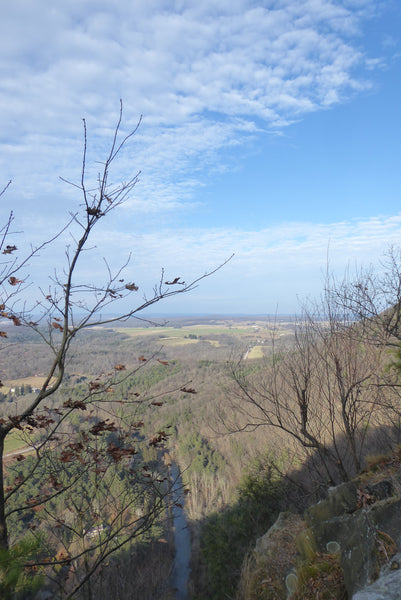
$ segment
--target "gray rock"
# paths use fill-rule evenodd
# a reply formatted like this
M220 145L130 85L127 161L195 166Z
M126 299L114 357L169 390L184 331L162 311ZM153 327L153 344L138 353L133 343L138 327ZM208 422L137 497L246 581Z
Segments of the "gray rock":
M283 554L283 545L291 547L291 538L296 539L296 553L294 549L291 559L279 566L279 573L275 575L288 583L295 583L294 571L299 560L313 560L316 551L325 554L328 550L328 543L331 551L340 553L345 585L348 597L354 600L401 600L401 497L391 479L384 479L380 482L366 485L364 489L378 500L371 504L358 499L358 481L345 483L329 490L327 499L309 508L305 515L306 525L297 517L288 513L281 513L277 521L269 531L256 542L255 558L269 557L271 568L276 568L277 556ZM390 558L397 549L399 553L394 558ZM381 565L387 560L387 565L380 570Z
M255 555L264 554L268 552L271 545L271 541L275 535L284 530L288 527L288 524L300 519L292 513L287 511L280 513L276 521L270 528L266 534L257 539L255 549Z
M392 569L392 565L400 566L401 562L401 554L397 554L393 559L383 570L383 571L379 578L373 583L363 588L352 596L352 600L401 600L401 569Z
M398 544L401 536L401 499L397 497L388 498L377 502L364 508L353 510L356 505L356 485L344 484L330 490L328 499L310 508L307 512L306 518L317 546L318 551L325 552L329 542L338 542L341 552L341 564L343 571L345 584L349 597L363 587L370 584L378 575L380 558L378 552L376 539L380 532L387 534Z
M401 499L397 497L393 497L385 500L382 500L374 504L369 507L370 518L372 519L379 530L383 531L392 537L396 543L399 543L401 539Z
M346 514L354 513L357 509L357 487L355 482L346 482L334 488L330 488L328 492L328 498L309 508L305 514L305 518L309 526L314 526L316 523Z
M366 487L366 491L373 496L375 496L379 500L390 498L394 493L394 485L392 479L385 479L376 483L367 485Z
M373 578L373 574L378 572L377 561L378 561L376 549L376 529L365 510L361 510L354 514L344 517L344 525L342 529L343 537L336 539L340 544L342 552L341 560L344 576L344 582L349 596L367 583L371 582Z

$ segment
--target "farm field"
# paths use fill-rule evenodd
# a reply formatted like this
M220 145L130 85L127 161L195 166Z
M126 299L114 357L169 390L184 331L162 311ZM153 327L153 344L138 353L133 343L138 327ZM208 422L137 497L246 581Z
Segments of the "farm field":
M3 386L2 392L7 391L11 388L19 386L20 387L24 385L29 385L34 388L41 388L41 387L45 381L46 377L39 375L32 375L30 376L17 378L12 380L7 380L7 379L3 381ZM52 381L54 381L54 377Z
M5 455L8 455L7 454L23 448L26 446L26 442L22 439L19 433L20 432L13 432L9 435L8 435L5 441Z
M263 346L253 346L248 353L246 358L247 360L254 359L258 359L263 358L264 354L263 350Z
M231 318L217 324L213 323L195 323L188 326L176 326L169 324L158 326L141 327L127 326L115 328L114 331L127 335L134 338L145 336L156 337L160 339L201 339L206 341L221 336L229 336L238 340L258 337L266 341L270 340L274 331L275 335L279 337L286 336L292 333L294 325L292 321L279 323L269 319L243 322L238 322Z
M190 327L182 328L168 326L141 328L134 327L132 328L117 328L114 330L135 337L146 335L156 335L162 338L177 337L184 338L190 335L199 335L203 336L212 335L222 335L228 333L232 335L242 335L252 333L254 333L254 329L247 327L240 328L222 327L218 327L211 325L195 325Z
M192 361L206 360L225 363L229 358L243 356L248 351L249 359L259 359L268 354L272 344L272 335L283 344L292 344L294 324L291 319L232 317L211 318L207 317L175 317L170 319L166 325L164 319L159 319L161 326L144 326L135 321L124 323L115 328L108 326L94 328L82 333L74 343L67 369L75 378L96 376L105 370L111 368L118 362L133 366L140 355L153 356L168 360L179 360ZM9 327L9 344L7 353L3 353L0 362L0 378L3 384L1 391L3 395L9 393L11 388L24 386L39 387L43 384L47 368L52 358L49 348L41 342L39 336L35 337L32 331Z
M160 366L157 360L168 361L171 368L171 375L167 376L164 386L156 387L156 393L189 381L197 390L197 406L191 406L192 418L196 420L195 414L205 414L209 411L211 400L215 403L222 397L221 381L228 361L244 358L248 361L257 362L270 353L273 329L277 338L291 343L293 332L293 321L278 322L268 318L222 318L217 319L186 317L170 319L167 325L156 327L135 326L136 322L124 324L116 328L107 327L90 330L82 335L74 346L67 369L68 375L62 387L68 389L79 384L87 387L88 381L117 364L124 364L128 370L134 371L138 364L138 358L143 356ZM29 386L34 390L43 386L50 356L40 340L33 340L31 332L10 328L9 336L10 344L7 354L3 354L0 363L0 376L2 380L0 411L2 415L7 415L11 407L14 412L23 410L31 395L21 389ZM7 438L6 452L11 452L26 445L17 432ZM176 421L181 422L179 414L184 406L181 401L177 406ZM149 392L154 380L149 380ZM156 383L159 376L155 376Z
M195 318L190 324L173 323L158 327L132 327L126 326L113 329L114 333L123 335L126 342L138 343L154 351L161 351L166 359L190 357L197 359L225 360L230 356L246 356L247 360L261 359L268 354L272 346L273 335L281 343L288 344L292 342L294 325L292 321L278 322L268 318L256 320L227 318L221 319L217 322L204 322L199 318L197 323Z

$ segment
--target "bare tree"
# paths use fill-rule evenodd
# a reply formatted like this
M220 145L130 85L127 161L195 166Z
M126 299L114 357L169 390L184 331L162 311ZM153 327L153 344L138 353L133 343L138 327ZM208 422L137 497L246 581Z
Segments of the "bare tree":
M296 323L294 345L289 349L280 347L277 340L273 340L273 350L262 371L250 372L245 359L231 365L231 375L236 385L231 398L231 410L224 412L224 422L230 431L251 431L258 427L265 427L280 432L285 445L291 438L296 444L303 461L318 456L324 479L330 483L347 480L361 469L367 434L374 425L391 424L398 409L398 400L392 396L392 387L382 385L386 379L385 362L388 337L379 335L377 330L383 324L370 322L369 331L376 331L376 336L366 335L365 323L357 323L347 304L341 304L332 287L327 290L320 302L304 308L303 315Z
M141 433L144 424L140 407L158 405L158 401L143 394L133 393L123 400L116 400L114 392L123 381L148 365L152 357L138 356L138 366L128 369L122 363L95 378L77 400L63 396L61 387L66 374L66 362L72 347L81 333L92 327L141 317L141 311L167 298L193 290L200 282L218 269L209 272L188 283L175 275L166 280L163 272L151 296L137 300L139 283L124 280L123 271L128 262L114 272L106 265L104 285L82 281L79 275L82 259L98 223L124 202L139 180L137 174L120 184L111 183L111 170L117 158L138 128L121 137L122 105L109 152L95 186L87 182L87 127L84 119L84 147L80 182L69 182L82 196L82 210L72 214L65 228L21 258L12 232L13 214L0 231L0 250L4 258L0 268L0 316L15 326L28 328L37 335L51 352L52 358L42 385L19 413L4 414L0 421L0 567L3 573L3 598L10 592L5 582L13 549L22 547L21 536L15 534L17 523L23 520L29 535L36 543L31 547L30 556L22 556L21 570L39 571L54 581L58 596L70 598L85 587L87 597L91 598L90 578L109 555L150 529L169 502L171 487L166 471L149 464L143 458L143 445L161 450L169 436L165 431L158 431L147 441ZM66 265L52 276L49 290L43 291L31 309L18 309L18 301L23 295L30 263L42 249L73 228L78 231L73 244L66 248ZM6 438L16 430L24 438L33 452L18 456L12 464L5 464L4 445ZM117 316L106 316L117 311L118 302L130 297L130 308L119 312ZM0 336L7 344L7 328L3 327Z
M327 276L326 281L326 294L330 296L332 305L347 313L348 318L358 323L360 328L364 328L364 335L369 337L374 342L389 346L398 347L401 341L401 247L390 246L377 268L370 266L358 269L353 272L348 270L342 281L338 282Z

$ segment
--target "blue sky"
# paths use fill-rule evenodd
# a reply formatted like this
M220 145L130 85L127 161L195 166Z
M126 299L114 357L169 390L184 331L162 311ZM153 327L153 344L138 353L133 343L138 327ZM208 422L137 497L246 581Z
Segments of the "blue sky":
M389 244L399 244L401 231L401 110L401 6L397 0L218 0L186 1L66 0L54 3L43 0L15 0L4 8L0 25L0 171L3 183L14 180L0 206L2 220L13 208L21 247L27 240L34 244L58 229L82 199L58 177L78 181L82 146L82 117L88 120L89 157L95 165L105 157L122 97L124 105L124 131L129 131L143 114L142 124L111 175L115 181L125 180L140 170L140 180L129 200L96 230L95 248L82 265L82 277L100 282L105 256L113 267L123 262L130 251L133 258L126 277L140 285L140 293L149 293L164 267L168 277L179 276L187 281L210 270L235 253L230 263L190 295L178 297L157 308L160 313L287 313L296 311L299 299L319 294L328 257L332 271L340 275L346 267L377 262ZM62 243L72 241L63 237L50 252L44 252L31 263L31 280L45 287L55 262L60 270L63 259Z

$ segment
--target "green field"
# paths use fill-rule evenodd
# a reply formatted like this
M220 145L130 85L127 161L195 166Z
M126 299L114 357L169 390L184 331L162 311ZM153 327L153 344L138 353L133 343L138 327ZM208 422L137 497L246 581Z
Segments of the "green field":
M24 448L26 446L26 442L22 440L19 433L13 431L6 437L5 442L5 454L12 452L16 450Z

